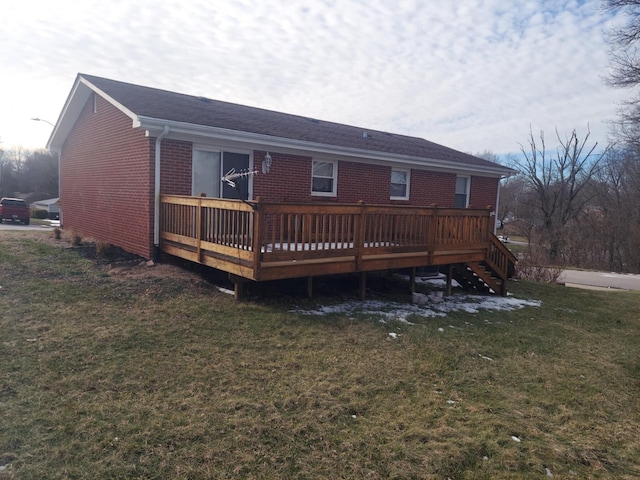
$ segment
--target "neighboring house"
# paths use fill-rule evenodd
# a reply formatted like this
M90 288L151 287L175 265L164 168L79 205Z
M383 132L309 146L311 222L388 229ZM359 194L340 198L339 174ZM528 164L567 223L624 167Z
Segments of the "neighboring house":
M47 212L47 217L50 219L55 219L59 218L60 210L58 204L59 198L55 198L51 199L40 200L35 202L31 204L31 209L36 210L42 210Z
M294 204L316 203L417 206L496 209L500 179L514 172L508 168L422 139L234 104L79 74L46 146L60 155L60 202L63 226L87 236L108 242L147 258L156 256L160 247L160 195L201 196ZM258 172L238 179L236 189L221 180L222 175L232 170Z

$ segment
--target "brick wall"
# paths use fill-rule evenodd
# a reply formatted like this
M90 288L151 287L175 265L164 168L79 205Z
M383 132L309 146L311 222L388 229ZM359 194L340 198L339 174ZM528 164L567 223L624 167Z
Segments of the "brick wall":
M185 195L192 195L192 143L188 142L173 140L161 140L161 181L160 190L162 194ZM155 139L152 148L153 156L155 159Z
M497 192L499 180L498 178L481 177L473 176L471 182L469 205L474 208L485 208L489 207L491 210L495 210L496 206Z
M411 175L411 204L415 205L426 206L435 204L442 207L453 207L455 199L455 191L456 175L452 173L447 173L413 169Z
M340 161L338 165L338 180L337 191L338 195L336 201L340 203L356 203L361 200L365 203L370 204L390 204L390 190L391 168L386 166L370 165L345 161ZM310 185L311 179L308 180Z
M65 230L72 230L83 236L120 246L126 250L149 258L152 254L153 162L152 139L145 138L143 131L131 129L131 119L98 96L96 100L96 113L93 112L93 96L89 99L62 149L60 166L61 174L61 205Z
M272 158L272 166L268 175L261 174L261 165L266 151L254 151L255 166L260 173L254 179L254 198L260 197L263 201L286 202L315 202L355 203L361 200L368 204L429 205L435 204L445 207L454 206L456 174L412 169L410 180L410 201L390 200L391 166L367 165L360 163L345 161L340 161L338 165L337 197L311 196L311 173L312 157L302 156L286 155L275 152L269 152ZM482 186L479 184L476 196L480 198ZM488 192L485 197L495 196L495 192Z
M254 151L254 166L260 173L253 178L253 196L264 201L279 202L311 202L311 158L309 157L269 152L272 158L272 165L268 174L263 175L261 170L262 162L266 153L265 151Z

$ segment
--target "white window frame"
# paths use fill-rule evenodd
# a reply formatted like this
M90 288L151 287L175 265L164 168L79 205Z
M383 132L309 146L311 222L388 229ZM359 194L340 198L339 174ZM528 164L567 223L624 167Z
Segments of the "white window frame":
M390 184L392 183L391 181L393 178L393 172L401 172L406 174L406 181L405 185L406 187L404 196L395 196L391 195L390 198L392 200L409 200L410 196L410 187L411 173L411 169L396 168L392 168L391 173Z
M454 207L455 205L455 199L458 195L462 195L462 192L458 192L457 187L457 182L458 178L462 178L466 179L465 192L464 191L465 199L465 206L463 207L455 207L458 208L467 208L469 205L470 190L471 182L471 177L469 176L463 175L460 175L456 176L456 182L454 196Z
M337 195L338 171L338 162L336 161L320 159L312 159L311 178L311 196L336 197ZM332 164L333 168L332 169L333 177L322 177L318 176L318 178L332 178L332 192L321 192L313 190L313 183L314 175L313 173L314 169L314 165L317 163L327 163Z

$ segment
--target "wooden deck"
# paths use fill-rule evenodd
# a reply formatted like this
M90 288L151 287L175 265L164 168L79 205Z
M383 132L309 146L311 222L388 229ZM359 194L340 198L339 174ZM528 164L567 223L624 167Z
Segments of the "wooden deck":
M487 287L505 296L508 273L516 259L492 233L494 218L486 209L455 209L353 204L303 204L248 202L210 198L163 195L161 199L160 247L163 252L227 272L236 278L257 281L407 268L426 266L455 266L461 277L470 276L481 279Z

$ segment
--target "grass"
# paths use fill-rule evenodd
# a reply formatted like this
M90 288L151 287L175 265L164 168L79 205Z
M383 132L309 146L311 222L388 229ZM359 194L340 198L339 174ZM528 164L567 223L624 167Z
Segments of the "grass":
M0 479L96 479L321 478L484 479L545 478L549 471L557 478L631 479L640 476L640 413L637 402L640 380L640 294L575 290L553 285L514 283L511 290L517 297L542 300L542 306L505 312L453 313L446 317L412 318L413 324L387 322L361 315L304 316L291 310L341 301L352 292L308 301L300 295L270 294L240 304L199 277L168 266L110 271L72 250L53 245L48 234L10 232L0 237ZM409 302L405 293L377 294L385 298ZM393 341L387 334L391 331L401 334Z

